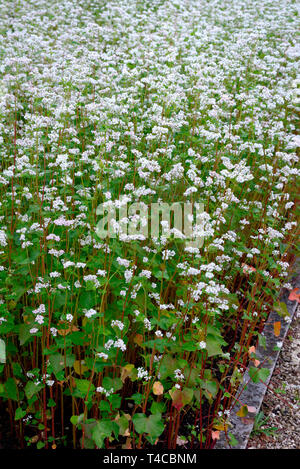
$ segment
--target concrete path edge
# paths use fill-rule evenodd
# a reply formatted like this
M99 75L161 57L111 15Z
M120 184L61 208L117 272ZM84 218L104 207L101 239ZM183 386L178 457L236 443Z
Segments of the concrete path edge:
M255 353L257 358L261 363L263 367L270 370L269 376L265 382L254 383L250 378L248 371L244 374L243 381L238 389L236 396L242 403L255 408L255 413L250 413L245 417L240 417L235 414L241 409L241 405L238 401L232 409L228 420L229 426L226 439L225 432L221 432L220 437L213 449L246 449L249 438L253 428L255 415L259 412L263 400L281 350L283 342L286 336L298 305L298 301L292 301L288 299L290 291L286 289L282 289L280 296L279 294L280 301L286 304L290 317L291 321L287 322L274 311L271 312L265 325L263 331L266 341L266 349L259 345ZM300 276L299 265L297 261L297 274L290 283L296 288L300 288ZM278 321L281 322L280 336L275 337L273 327L269 326ZM238 443L234 446L230 446L228 434L229 432L234 436ZM274 348L278 342L282 345L274 352Z

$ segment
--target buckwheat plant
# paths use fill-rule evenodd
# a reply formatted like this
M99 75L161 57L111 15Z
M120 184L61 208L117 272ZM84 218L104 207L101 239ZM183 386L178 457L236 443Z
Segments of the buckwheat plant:
M287 311L276 301L280 285L290 289L290 266L296 253L298 158L299 136L295 135L299 113L298 70L300 53L296 32L299 26L297 3L292 0L111 0L107 2L88 0L3 0L1 7L0 120L1 171L0 180L0 384L1 408L19 447L128 448L170 447L212 448L222 431L230 441L227 421L245 370L249 367L254 381L267 379L267 371L255 357L256 342L264 343L263 327L273 306L288 321ZM194 233L203 243L189 243L183 230L161 219L159 236L136 232L150 220L149 206L161 203L202 204L201 221L193 224ZM117 213L109 225L115 235L99 236L99 205Z

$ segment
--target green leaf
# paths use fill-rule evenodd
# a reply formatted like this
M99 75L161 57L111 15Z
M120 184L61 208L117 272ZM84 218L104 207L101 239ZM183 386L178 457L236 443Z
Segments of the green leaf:
M166 406L164 402L159 402L153 401L150 410L152 414L154 414L158 413L162 413L166 410Z
M29 399L41 390L44 386L44 384L42 383L36 384L32 381L28 381L24 389L26 397Z
M49 356L49 362L52 368L55 375L56 375L61 371L64 369L64 359L63 355L59 354L53 354Z
M230 445L234 447L238 445L238 441L235 437L231 432L229 432L230 440Z
M28 286L20 285L14 285L13 296L14 294L14 300L17 302L24 293L28 290Z
M119 434L123 436L124 436L129 427L129 421L124 415L116 419L117 424L119 427Z
M92 438L98 448L103 448L104 446L104 442L105 438L110 437L113 431L113 424L114 423L109 420L103 420L96 423L92 430Z
M248 408L247 405L243 405L240 409L236 414L236 415L240 417L244 417L247 416L248 412Z
M111 404L113 410L119 409L121 407L121 403L122 399L120 395L116 394L113 394L109 396L108 399Z
M73 425L77 426L83 421L84 415L83 413L78 416L76 415L71 416L70 421Z
M6 345L4 340L0 339L0 363L5 363L6 361Z
M258 334L259 344L259 345L265 349L266 349L266 337L264 335L260 334Z
M31 255L27 256L27 253L23 253L14 259L15 262L20 265L25 265L29 264L36 259L40 254L40 250L31 250L30 254Z
M140 434L142 433L146 433L147 427L147 417L144 415L146 414L136 413L132 418L133 423L136 431Z
M288 312L287 305L283 302L276 302L273 307L276 312L277 312L279 316L283 317L290 316L290 313Z
M258 373L260 379L264 382L266 381L269 376L270 372L270 370L266 368L261 368Z
M75 361L75 357L72 355L68 355L65 357L61 354L53 354L49 356L49 361L54 373L56 376L65 368L65 364L70 367L73 366L73 365Z
M198 349L197 345L191 342L185 342L187 343L182 343L180 346L182 350L189 351L194 351Z
M95 389L95 385L88 380L80 379L75 379L76 386L77 390L83 395L84 398L88 393L88 391L91 395Z
M99 406L100 411L103 411L110 412L111 408L110 410L110 405L107 401L103 400L101 400Z
M165 355L163 359L162 360L160 367L160 376L162 380L169 376L174 376L174 371L178 368L176 360L170 355Z
M14 376L17 378L24 378L24 374L21 365L18 363L14 362L12 365L13 371Z
M209 399L214 398L217 394L219 388L218 384L216 380L204 380L201 384L201 386L205 393Z
M139 393L136 393L132 395L131 398L134 402L136 405L140 405L141 404L143 399L143 395Z
M164 430L164 425L162 421L162 417L160 413L153 414L147 417L143 414L139 413L134 415L132 419L134 426L135 430L140 434L145 433L149 435L155 439L161 435Z
M222 355L223 353L222 349L220 345L220 341L216 336L209 334L207 334L206 341L206 346L208 354L208 357L219 355Z
M84 291L80 296L79 303L81 307L88 309L92 308L95 304L95 296L93 293L93 292L88 291Z
M56 405L56 401L54 399L50 398L49 397L47 404L48 407L55 407Z
M157 413L153 415L148 416L147 423L146 430L149 435L155 439L161 435L164 430L164 425L163 423L161 414Z
M17 386L15 380L12 378L8 378L6 382L5 381L4 386L6 393L7 398L18 401L18 395Z
M21 324L19 327L19 334L18 334L20 345L24 345L32 336L32 335L30 332L30 330L33 326L33 324Z
M185 388L182 390L174 388L172 388L169 392L170 396L171 396L174 407L178 410L179 410L184 406L192 401L194 393L192 388Z
M113 388L115 392L123 388L123 384L120 378L116 378L104 377L103 380L102 385L105 389L109 391Z
M21 409L22 408L17 408L15 414L15 420L19 420L23 418L26 414L26 411Z
M249 375L251 379L254 383L258 383L261 379L264 383L266 381L270 373L270 370L266 368L261 368L259 369L255 367L250 367L249 371Z

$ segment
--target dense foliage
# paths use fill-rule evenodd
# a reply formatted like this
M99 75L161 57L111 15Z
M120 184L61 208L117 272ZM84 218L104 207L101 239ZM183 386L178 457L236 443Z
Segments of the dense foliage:
M0 336L0 394L20 446L102 448L107 447L142 448L148 445L211 448L222 430L234 444L226 422L244 371L250 365L253 380L266 379L266 369L254 359L257 340L264 344L262 329L282 284L290 288L288 272L297 227L295 210L299 137L295 135L297 116L297 73L299 50L295 44L295 32L298 25L297 3L291 0L124 0L112 1L4 0L1 7L0 122L1 167L0 186ZM202 223L196 226L197 236L204 239L203 246L189 247L164 223L160 237L127 235L126 226L144 222L137 212L113 223L116 236L103 239L97 233L100 203L117 210L126 204L159 202L203 204ZM284 320L289 320L283 305L276 305Z

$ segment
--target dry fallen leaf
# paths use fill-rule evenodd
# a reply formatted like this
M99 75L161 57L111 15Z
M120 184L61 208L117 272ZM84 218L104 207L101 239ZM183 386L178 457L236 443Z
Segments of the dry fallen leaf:
M289 295L288 299L292 301L296 301L295 300L299 303L300 303L300 291L299 288L296 288L292 290ZM296 292L298 292L299 290L299 293Z
M256 368L260 363L260 361L254 358L251 358L251 355L255 353L256 349L255 346L251 346L248 351L248 354L250 358L253 362Z
M274 325L274 333L277 338L280 334L281 327L281 323L279 320L278 322L274 322L273 327Z
M251 406L248 406L247 404L248 412L252 413L256 413L256 409L257 410L255 407Z

